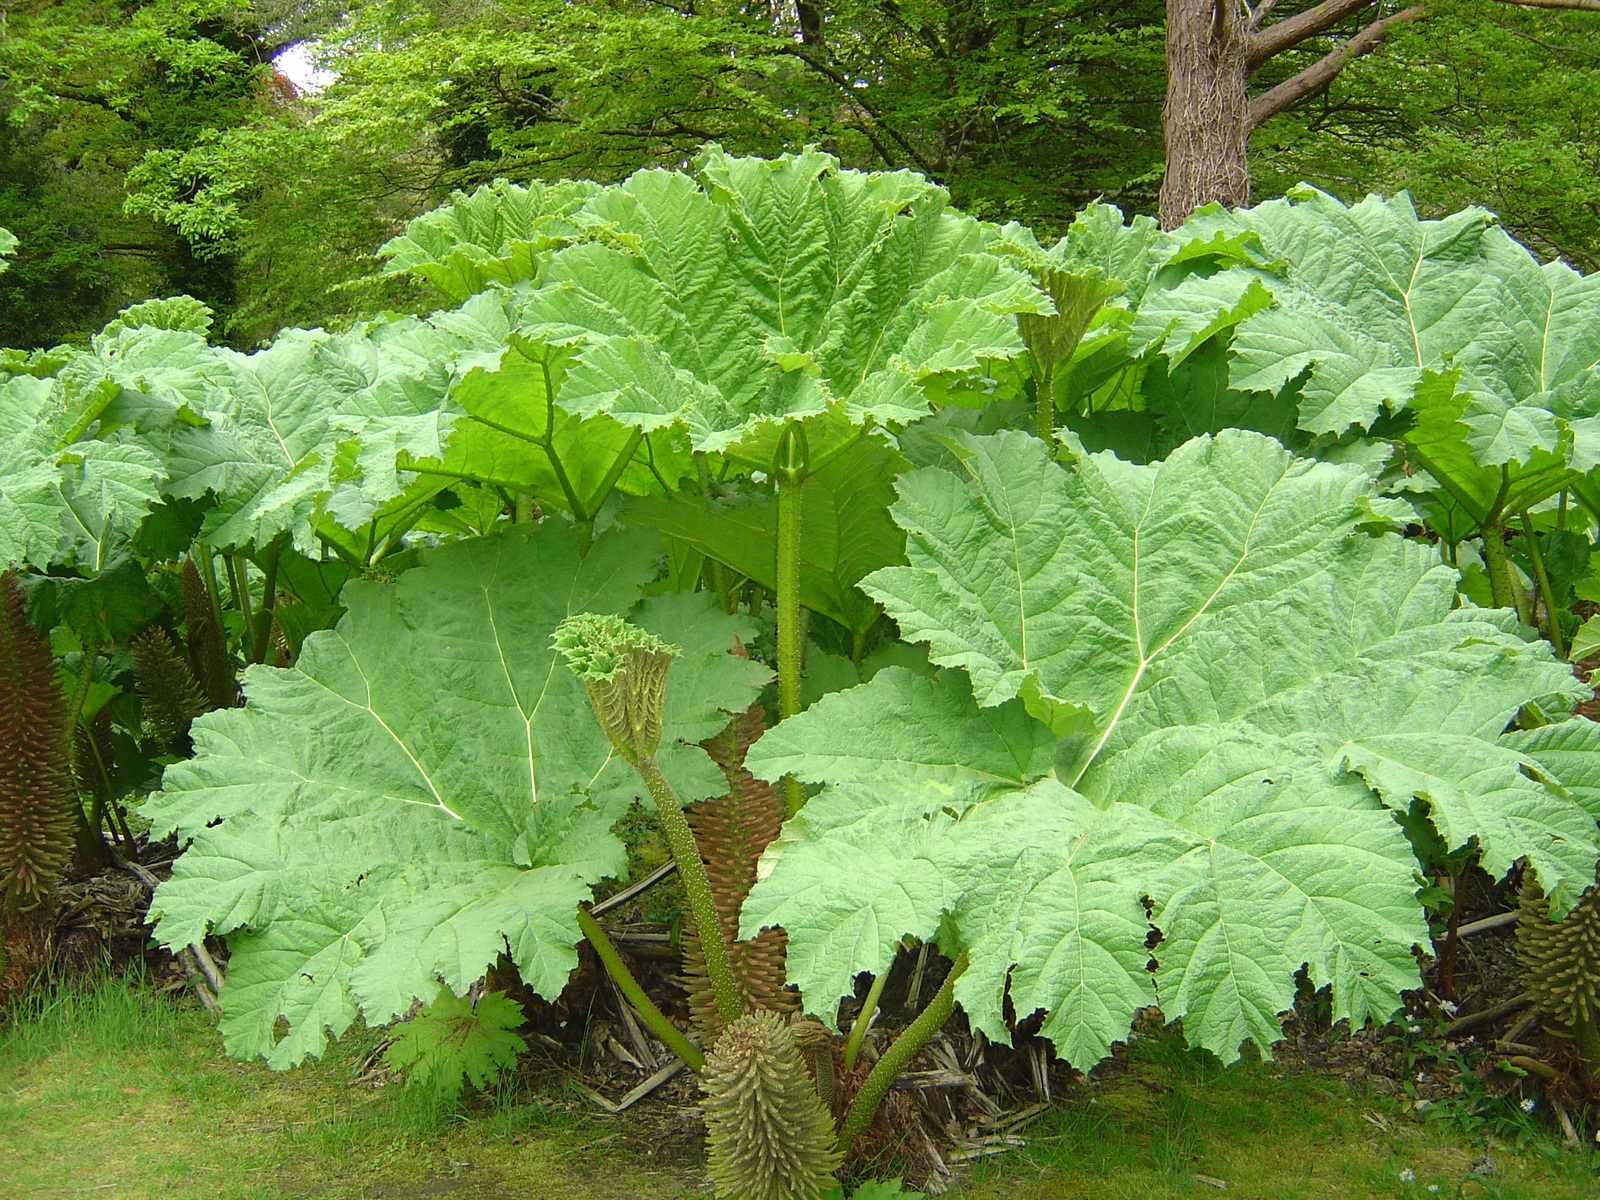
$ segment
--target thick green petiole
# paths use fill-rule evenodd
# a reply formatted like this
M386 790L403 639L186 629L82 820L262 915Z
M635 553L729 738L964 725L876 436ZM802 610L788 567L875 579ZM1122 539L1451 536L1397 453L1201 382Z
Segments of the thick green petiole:
M261 609L254 614L253 642L249 659L251 663L263 663L271 646L271 637L280 559L283 547L283 538L278 538L267 549L264 571L263 598Z
M725 936L717 913L706 870L695 838L673 790L653 758L645 757L633 763L655 803L663 833L677 866L700 941L719 1019L726 1025L737 1019L742 1013L729 961Z
M774 466L777 507L776 594L778 658L778 700L780 720L799 714L801 707L801 675L803 667L804 629L800 600L800 583L803 487L808 468L809 451L804 427L795 422L786 426L778 446ZM792 817L804 803L804 791L799 779L787 775L783 782L786 812Z
M1484 563L1495 607L1514 609L1523 624L1531 624L1532 620L1526 598L1516 585L1504 542L1504 527L1496 520L1482 525Z
M887 969L874 979L867 996L849 1034L843 1054L843 1066L846 1071L853 1070L865 1035L871 1025L873 1016L877 1008L888 974Z
M967 965L967 957L964 951L958 958L938 991L920 1015L894 1041L871 1070L847 1113L840 1130L841 1145L847 1149L852 1140L865 1132L894 1081L916 1054L943 1026L954 1010L954 986Z
M651 1030L694 1071L699 1072L704 1068L704 1056L665 1016L651 1000L629 970L602 927L592 915L581 907L576 911L579 928L595 950L607 972L634 1010Z
M1055 414L1052 372L1046 371L1036 381L1035 411L1036 435L1049 447L1054 450L1056 444L1055 431Z
M1566 650L1552 588L1544 563L1537 534L1533 529L1528 513L1524 511L1521 515L1521 521L1528 548L1536 586L1545 609L1547 622L1546 633L1558 657L1566 658Z

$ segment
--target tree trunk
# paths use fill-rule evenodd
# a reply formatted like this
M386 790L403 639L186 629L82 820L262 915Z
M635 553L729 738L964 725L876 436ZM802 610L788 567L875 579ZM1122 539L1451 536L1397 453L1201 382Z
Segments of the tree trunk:
M1233 208L1250 204L1247 146L1250 129L1249 95L1247 91L1249 34L1235 0L1167 0L1166 58L1169 82L1162 114L1167 163L1160 192L1159 221L1164 230L1176 227L1196 208L1214 201Z

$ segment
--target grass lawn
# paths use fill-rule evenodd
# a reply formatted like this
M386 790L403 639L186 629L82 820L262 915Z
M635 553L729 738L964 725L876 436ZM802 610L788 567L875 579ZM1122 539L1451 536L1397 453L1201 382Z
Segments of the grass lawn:
M284 1074L226 1060L211 1019L188 1001L109 981L92 990L58 993L0 1030L0 1199L77 1196L115 1200L343 1200L635 1200L702 1197L694 1161L653 1162L640 1126L687 1123L685 1111L610 1116L589 1110L558 1084L451 1112L417 1099L402 1087L352 1084L373 1036L352 1035L321 1063ZM976 1165L951 1194L976 1200L1166 1200L1170 1197L1345 1198L1501 1197L1505 1200L1575 1200L1600 1195L1593 1156L1567 1150L1530 1122L1530 1144L1485 1139L1484 1129L1416 1121L1403 1097L1375 1099L1348 1095L1339 1081L1248 1061L1227 1069L1157 1039L1136 1048L1129 1068L1028 1127L1029 1147Z

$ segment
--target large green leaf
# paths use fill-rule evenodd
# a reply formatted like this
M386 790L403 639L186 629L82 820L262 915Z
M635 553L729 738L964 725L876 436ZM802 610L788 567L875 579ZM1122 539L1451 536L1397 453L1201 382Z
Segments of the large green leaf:
M4 272L10 265L8 260L15 251L19 243L17 238L7 230L0 228L0 272Z
M320 331L289 331L268 349L250 355L216 350L217 369L207 378L199 419L172 421L164 431L172 496L214 498L201 537L219 546L263 546L287 532L303 550L317 548L317 524L328 519L346 530L363 531L373 519L423 503L447 481L419 481L410 466L443 458L445 440L456 414L445 400L455 374L504 349L507 324L502 305L495 297L481 297L429 324L407 319L374 321L333 337Z
M621 612L684 650L670 677L661 762L685 802L726 786L698 743L754 700L769 673L728 651L757 632L749 621L725 616L705 596L673 595L635 603L656 568L656 542L646 533L607 533L579 560L568 528L551 522L436 549L393 584L349 582L338 597L349 610L335 630L308 635L293 670L252 668L246 678L247 707L210 714L194 723L195 758L172 767L145 809L159 831L194 840L152 902L161 940L179 946L209 933L233 935L223 1028L230 1050L285 1066L322 1051L328 1033L341 1034L359 1011L378 1024L434 993L438 978L460 993L507 947L530 987L553 998L576 961L574 908L597 880L622 870L626 854L610 827L637 794L637 778L613 754L594 721L580 682L557 662L548 642L557 623L576 611Z
M803 538L801 547L800 598L802 605L843 625L860 640L878 620L879 608L857 586L866 575L881 567L904 561L904 534L889 516L893 478L906 462L882 441L868 438L839 453L805 480L801 494ZM742 493L726 499L709 498L691 488L669 496L650 496L629 504L624 517L627 522L657 529L769 588L776 587L776 507L768 497Z
M583 237L583 232L569 218L598 189L594 184L573 179L522 186L499 179L468 194L454 192L447 203L408 222L405 232L380 247L378 257L389 259L384 273L411 273L429 281L457 303L495 284L507 285L537 278L540 261L550 250Z
M1299 460L1263 435L1227 430L1186 444L1161 463L1136 467L1105 454L1081 457L1069 471L1026 435L953 436L951 461L904 475L894 516L906 530L909 565L877 571L864 585L937 664L962 668L928 680L889 670L774 727L750 752L746 765L767 779L790 773L827 785L774 844L742 916L745 935L772 923L788 930L790 973L814 1011L827 1014L856 972L886 970L899 938L935 937L970 956L956 993L975 1025L1003 1038L1006 1013L1046 1012L1044 1032L1080 1068L1101 1058L1140 1006L1158 1002L1196 1044L1230 1057L1243 1039L1270 1046L1302 965L1314 986L1331 985L1335 1018L1385 1017L1416 978L1412 946L1427 940L1410 847L1394 815L1422 804L1452 848L1475 842L1493 872L1524 858L1569 901L1591 878L1599 846L1593 819L1561 785L1600 779L1600 745L1569 739L1566 757L1500 735L1529 702L1559 712L1587 694L1543 643L1524 642L1505 613L1456 607L1454 574L1426 544L1361 533L1374 493L1365 467Z
M1134 346L1160 345L1171 355L1195 346L1195 337L1223 324L1236 326L1230 345L1230 387L1246 393L1277 393L1299 380L1295 417L1300 430L1325 435L1370 428L1386 413L1413 410L1416 426L1405 435L1415 461L1476 521L1514 514L1579 481L1600 462L1600 283L1558 262L1543 265L1476 208L1439 220L1421 220L1406 195L1345 205L1317 189L1301 188L1288 198L1229 213L1214 209L1199 213L1173 237L1231 234L1252 239L1259 252L1219 272L1208 267L1149 291L1136 318ZM1251 291L1270 301L1241 318L1234 297Z
M582 347L559 396L561 406L582 417L602 411L641 431L684 427L695 450L730 453L758 469L768 467L779 427L793 417L807 420L812 456L819 457L863 422L902 424L925 414L934 383L942 394L982 389L985 363L1013 358L1022 350L1010 312L1043 310L1044 302L1025 276L984 251L993 235L987 227L948 209L946 192L907 172L866 174L840 169L834 159L813 150L771 161L733 157L713 148L697 161L693 174L647 170L597 194L572 217L597 239L557 251L522 309L526 336Z
M0 564L24 562L42 567L64 559L97 571L135 534L141 521L159 501L162 470L158 456L140 445L85 441L62 445L60 429L71 424L60 381L19 376L0 383Z
M466 413L454 423L441 464L417 464L426 470L534 496L543 507L591 520L614 487L632 495L647 495L674 486L695 469L682 435L667 429L646 435L604 414L579 419L555 404L574 356L572 348L517 341L491 366L473 367L453 389L450 399Z

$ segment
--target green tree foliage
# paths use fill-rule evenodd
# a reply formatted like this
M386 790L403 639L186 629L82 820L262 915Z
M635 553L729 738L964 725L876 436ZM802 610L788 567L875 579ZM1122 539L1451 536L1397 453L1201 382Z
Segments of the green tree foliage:
M1558 255L1589 272L1600 266L1600 216L1596 216L1600 167L1590 121L1600 102L1600 13L1523 9L1486 0L1436 0L1424 21L1394 26L1377 52L1353 63L1305 102L1261 127L1252 138L1252 171L1258 196L1270 198L1305 180L1348 199L1405 189L1430 217L1481 204L1498 213L1512 232L1544 259Z
M679 10L642 0L520 0L488 9L360 5L321 42L322 60L338 77L326 91L174 151L148 156L133 176L135 202L182 230L234 247L241 258L247 322L259 313L308 324L372 299L371 291L328 291L371 273L370 248L388 231L385 222L500 176L523 182L571 176L611 183L646 165L680 166L709 140L736 152L773 154L813 142L855 167L916 169L943 181L959 202L985 217L1016 217L1064 224L1078 205L1107 190L1153 192L1158 147L1149 137L1160 103L1160 5L997 4L960 0L908 8L882 3L796 6L716 1Z
M25 237L28 258L3 286L12 302L0 306L0 341L33 347L84 336L120 303L161 292L188 292L226 310L236 301L235 265L226 245L198 230L182 230L141 217L137 206L124 215L124 178L148 156L187 149L215 129L256 122L280 100L261 65L276 51L257 13L230 3L146 3L133 12L95 0L61 0L11 11L0 44L0 179L0 221Z

